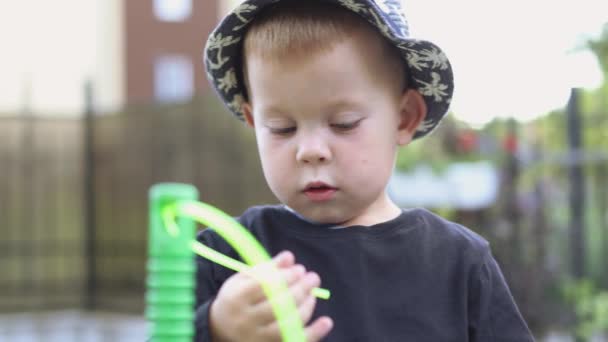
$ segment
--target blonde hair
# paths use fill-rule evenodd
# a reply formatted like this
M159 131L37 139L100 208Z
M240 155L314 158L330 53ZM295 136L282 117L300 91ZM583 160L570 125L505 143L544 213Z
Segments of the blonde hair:
M390 77L388 81L398 83L403 91L407 87L404 70L405 64L396 48L372 26L357 14L335 5L316 0L284 0L263 10L250 25L244 40L242 59L242 71L248 88L246 65L246 59L253 56L265 59L279 60L287 58L304 58L316 53L329 52L336 44L349 39L358 39L366 43L376 40L381 46L380 51L376 52L378 67L383 69L386 75Z

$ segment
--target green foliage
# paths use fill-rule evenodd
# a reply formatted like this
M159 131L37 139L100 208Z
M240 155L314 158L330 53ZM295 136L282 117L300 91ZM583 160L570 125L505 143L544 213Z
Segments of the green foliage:
M608 333L608 291L604 291L598 290L592 281L587 279L576 281L566 281L562 288L562 293L567 303L572 305L577 318L576 331L577 336L581 338L588 339L595 333Z
M599 38L595 40L589 40L585 46L590 50L596 55L605 75L608 74L608 23L605 23L603 29L603 30Z
M420 165L430 166L435 172L440 173L446 169L451 163L458 162L471 162L490 159L494 156L482 155L477 147L472 150L474 151L466 152L459 150L459 134L470 131L476 134L481 133L481 131L471 129L469 125L456 119L449 113L433 133L400 149L397 158L396 169L405 172L411 171Z
M586 91L582 100L582 111L584 116L585 132L585 143L587 146L594 147L604 151L608 149L608 133L606 130L606 125L608 121L608 22L604 25L603 30L598 38L587 41L586 46L596 57L603 72L604 78L603 85L598 89L591 91Z
M399 150L397 157L396 168L401 171L408 172L423 164L429 166L436 171L440 171L446 166L449 161L449 158L441 148L437 134L433 134L433 136L424 138L420 141L415 141L406 147Z

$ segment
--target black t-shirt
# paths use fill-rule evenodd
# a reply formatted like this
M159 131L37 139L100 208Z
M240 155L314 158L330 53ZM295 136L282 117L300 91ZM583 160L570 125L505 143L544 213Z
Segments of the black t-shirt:
M459 225L445 220L423 209L405 210L395 219L372 226L354 226L342 228L308 222L284 206L260 206L249 209L237 220L251 231L272 256L285 249L295 253L296 262L319 274L323 286L332 292L330 300L318 300L313 319L326 314L334 320L334 327L324 341L332 342L407 341L494 341L526 342L534 340L516 305L500 270L490 251L488 242L475 233ZM234 272L200 257L197 260L196 341L210 341L208 330L208 308L222 284ZM209 229L198 234L199 241L227 255L239 259L234 250L213 230Z

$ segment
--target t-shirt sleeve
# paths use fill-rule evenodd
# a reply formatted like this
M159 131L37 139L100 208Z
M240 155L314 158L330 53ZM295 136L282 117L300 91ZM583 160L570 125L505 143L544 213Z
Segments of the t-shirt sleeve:
M498 264L488 249L485 254L483 261L472 273L468 304L469 308L469 334L471 342L523 342L534 341L532 334L519 311Z
M217 266L210 261L197 255L196 258L196 279L195 320L194 324L195 328L195 335L193 341L198 342L211 342L209 323L209 310L221 285L227 276L226 272L222 272ZM227 253L219 239L221 239L213 232L208 230L198 234L197 239L201 243L222 253Z

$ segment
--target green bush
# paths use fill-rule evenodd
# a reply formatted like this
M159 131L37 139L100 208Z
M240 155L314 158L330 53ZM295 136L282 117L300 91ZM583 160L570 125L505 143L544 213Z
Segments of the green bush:
M564 285L562 289L564 297L567 303L572 305L577 318L576 325L576 333L579 338L589 339L594 333L608 333L608 291L598 289L592 281L587 279L576 281L569 281Z

